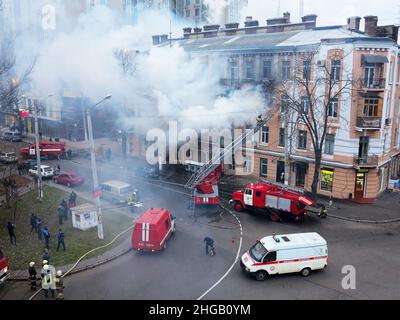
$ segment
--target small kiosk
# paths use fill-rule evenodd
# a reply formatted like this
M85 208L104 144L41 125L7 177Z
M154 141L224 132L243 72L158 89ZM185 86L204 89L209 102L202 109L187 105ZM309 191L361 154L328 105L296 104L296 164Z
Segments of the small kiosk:
M94 205L88 204L84 204L79 206L71 208L72 222L74 228L85 231L97 226L98 224L97 213L96 208Z

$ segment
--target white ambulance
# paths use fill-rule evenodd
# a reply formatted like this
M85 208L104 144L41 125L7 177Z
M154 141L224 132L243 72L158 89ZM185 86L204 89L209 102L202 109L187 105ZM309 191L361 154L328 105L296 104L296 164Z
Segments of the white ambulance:
M299 273L306 278L313 270L323 269L327 266L328 254L327 241L317 233L303 233L301 234L278 235L268 236L259 241L242 256L240 264L243 271L255 276L256 280L263 281L270 275L292 273Z

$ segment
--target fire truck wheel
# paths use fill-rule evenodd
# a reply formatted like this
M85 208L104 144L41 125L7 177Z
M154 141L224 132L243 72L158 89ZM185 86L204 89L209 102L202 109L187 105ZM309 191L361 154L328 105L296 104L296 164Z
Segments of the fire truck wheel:
M243 205L239 202L235 202L234 207L235 211L240 212L242 212L244 208L243 209Z
M275 222L281 222L281 219L277 214L273 213L272 212L271 217L270 215L272 221Z
M257 281L265 281L267 279L268 273L264 271L258 271L255 276Z
M301 276L306 277L308 277L311 273L311 269L309 268L304 268L301 272Z

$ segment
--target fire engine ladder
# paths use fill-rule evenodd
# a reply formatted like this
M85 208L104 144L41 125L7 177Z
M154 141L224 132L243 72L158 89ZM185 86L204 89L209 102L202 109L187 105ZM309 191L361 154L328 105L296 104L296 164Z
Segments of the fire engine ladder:
M297 188L288 186L284 184L276 182L266 181L268 180L261 179L262 182L269 185L281 188L283 192L284 191L290 191L301 194L305 194L304 189Z
M261 116L257 119L257 123L256 127L252 130L246 130L241 136L236 139L218 155L214 157L207 163L199 169L196 173L192 175L188 182L186 183L185 188L192 190L194 190L196 186L200 184L205 178L218 168L221 163L221 160L239 145L243 144L243 141L254 133L256 133L272 118L272 114L262 119Z

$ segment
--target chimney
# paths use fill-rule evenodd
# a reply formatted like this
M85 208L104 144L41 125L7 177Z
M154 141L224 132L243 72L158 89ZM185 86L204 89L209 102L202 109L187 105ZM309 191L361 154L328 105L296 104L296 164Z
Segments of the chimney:
M366 16L364 17L365 21L365 33L370 36L372 37L376 37L377 35L378 22L378 18L377 16L369 15L371 16Z
M220 27L220 25L205 25L204 27L204 31L218 31Z
M314 14L310 14L302 17L302 22L306 24L306 29L311 29L316 27L317 18L318 16Z
M153 41L153 45L159 45L160 43L160 36L158 35L153 35L152 37Z
M202 28L199 28L197 27L193 29L194 33L201 33L202 32Z
M349 17L347 21L347 29L356 31L360 31L360 27L361 17L355 16L351 17Z
M259 22L256 20L252 20L252 17L246 17L246 21L243 23L245 24L245 28L252 27L257 27L259 26Z
M233 29L238 29L239 27L239 23L227 23L229 24L225 24L225 26L226 30Z
M189 38L192 31L192 28L190 27L186 27L188 28L183 28L184 35L184 39L188 39Z
M284 19L285 19L287 24L290 24L290 16L291 16L290 12L285 12L283 15Z

